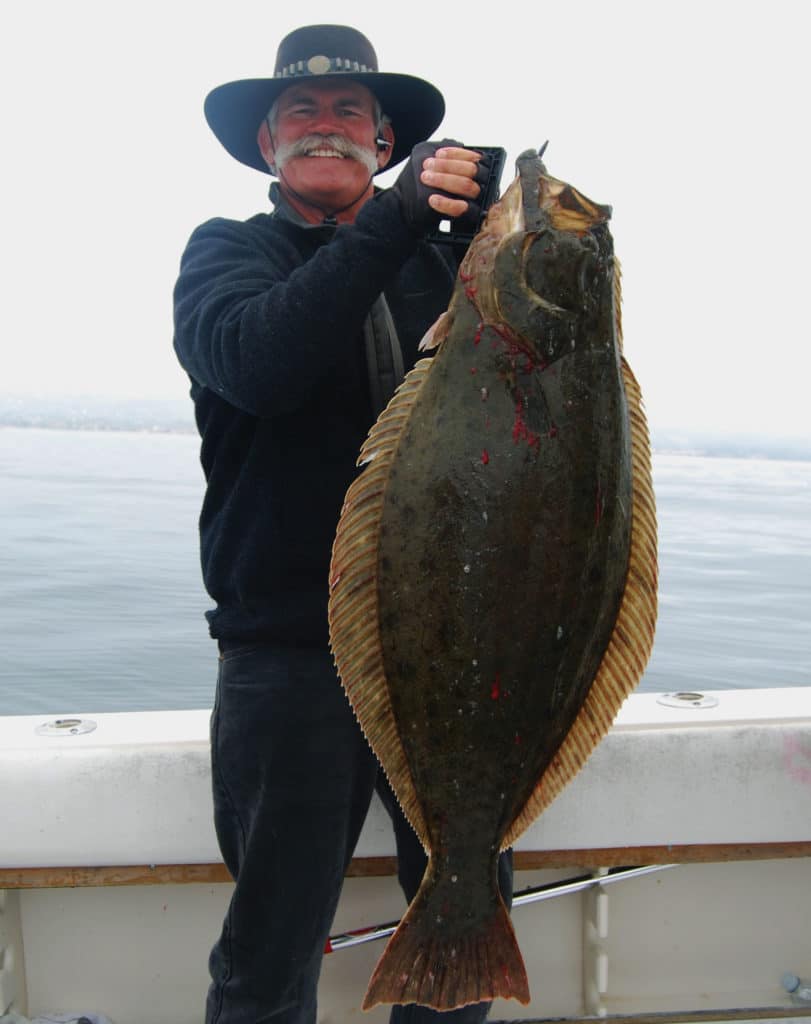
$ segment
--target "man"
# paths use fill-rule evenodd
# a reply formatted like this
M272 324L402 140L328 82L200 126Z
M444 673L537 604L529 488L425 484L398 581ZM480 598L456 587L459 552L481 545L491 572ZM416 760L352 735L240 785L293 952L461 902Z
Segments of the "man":
M445 113L442 96L431 84L409 76L379 73L374 49L358 31L340 26L314 26L294 31L280 43L274 78L227 83L208 95L205 108L210 127L234 158L279 177L270 190L275 210L240 223L216 218L199 227L188 242L175 292L175 349L190 377L207 488L200 519L203 578L216 606L207 617L221 654L211 731L215 824L224 861L237 882L221 935L211 954L206 1024L313 1024L318 973L343 878L376 787L395 823L401 885L410 900L425 868L424 853L385 782L336 678L329 651L326 613L328 568L335 528L361 443L404 373L416 361L418 341L449 300L456 266L424 239L442 217L460 217L479 194L480 154L455 144L425 144ZM410 157L394 188L375 193L374 174ZM421 1024L441 1016L423 1007L395 1007L391 1020ZM443 1021L483 1021L485 1004L441 1015ZM511 864L503 857L502 889L511 893Z

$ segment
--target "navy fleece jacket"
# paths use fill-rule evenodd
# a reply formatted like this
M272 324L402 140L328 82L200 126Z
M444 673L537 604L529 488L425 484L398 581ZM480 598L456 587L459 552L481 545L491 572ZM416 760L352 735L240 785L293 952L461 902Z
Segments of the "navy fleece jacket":
M175 291L175 350L190 379L207 488L200 518L201 561L205 586L217 606L207 613L211 635L226 642L264 640L288 645L322 647L328 643L326 614L330 552L344 494L355 473L357 453L373 421L362 333L364 319L379 293L384 292L397 329L407 371L416 360L418 341L448 304L455 276L448 261L430 245L415 238L402 219L395 195L383 191L364 205L354 224L334 228L302 226L278 214L256 216L245 222L215 219L196 228L185 250Z

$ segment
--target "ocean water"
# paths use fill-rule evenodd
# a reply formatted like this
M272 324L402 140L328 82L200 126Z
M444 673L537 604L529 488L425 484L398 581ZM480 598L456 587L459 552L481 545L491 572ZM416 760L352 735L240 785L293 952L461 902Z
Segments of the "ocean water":
M208 637L203 611L211 604L201 585L197 548L197 517L203 489L196 436L182 433L64 430L0 427L0 477L3 499L0 532L0 605L4 638L0 675L0 713L65 715L109 711L211 707L216 670L216 647ZM811 462L658 454L653 455L660 542L660 611L655 648L640 690L665 691L811 685Z

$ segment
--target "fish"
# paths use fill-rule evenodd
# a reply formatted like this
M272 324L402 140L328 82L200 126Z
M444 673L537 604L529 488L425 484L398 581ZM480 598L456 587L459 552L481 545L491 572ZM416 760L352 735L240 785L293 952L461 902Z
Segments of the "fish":
M419 1003L443 1011L499 997L530 1001L526 968L497 883L497 860L578 773L641 678L653 646L657 609L657 530L648 433L640 389L622 353L620 270L608 224L612 211L549 174L538 152L530 149L517 158L515 179L491 210L461 263L449 306L422 342L436 353L417 362L376 422L359 452L359 473L348 488L333 544L329 583L330 643L335 666L355 714L429 860L421 886L376 966L362 1005Z

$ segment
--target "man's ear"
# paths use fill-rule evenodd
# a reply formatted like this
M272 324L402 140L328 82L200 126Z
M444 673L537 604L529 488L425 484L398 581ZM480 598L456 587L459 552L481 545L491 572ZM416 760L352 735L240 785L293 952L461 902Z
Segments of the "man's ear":
M377 160L378 168L382 169L388 165L392 155L395 137L392 125L386 122L376 136L384 139L391 145L387 146L378 146L377 155Z
M259 128L257 136L257 144L263 158L266 162L271 173L276 174L275 159L274 149L269 128L266 120L263 120Z

